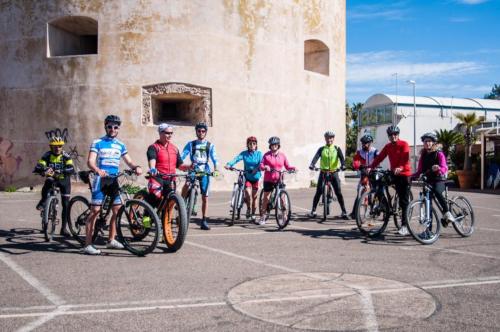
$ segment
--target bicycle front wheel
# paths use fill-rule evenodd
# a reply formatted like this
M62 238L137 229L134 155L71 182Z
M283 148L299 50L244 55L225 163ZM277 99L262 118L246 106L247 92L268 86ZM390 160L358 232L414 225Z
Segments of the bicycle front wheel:
M437 216L435 209L431 206L431 212L427 213L425 201L420 200L411 201L408 211L408 230L415 240L423 244L431 244L437 241L440 235L440 231L441 223ZM429 218L426 216L429 215Z
M74 239L78 241L81 245L85 244L86 232L86 223L88 216L90 213L90 204L86 197L80 196L74 196L70 201L68 211L68 223L69 229Z
M360 197L357 205L356 222L358 228L363 235L373 238L378 236L384 232L387 226L389 219L388 205L385 197L376 194L371 192L365 192Z
M285 190L281 190L276 198L276 207L275 211L277 224L280 230L285 228L289 223L291 215L291 206L290 199L288 194Z
M234 225L235 218L236 220L237 218L237 214L239 199L239 192L240 194L239 188L235 184L233 191L233 193L231 201L231 221L229 224L230 226Z
M119 211L117 217L117 233L124 247L130 252L138 256L144 256L151 252L155 249L159 239L160 229L161 227L157 215L152 207L147 202L140 200L132 199L126 201ZM136 234L147 234L143 237L137 237Z
M327 218L329 213L329 205L328 201L329 191L329 187L328 183L325 182L323 186L322 200L323 206L323 214L322 221L326 221Z
M179 194L173 193L168 199L162 212L163 235L168 249L173 252L174 252L180 249L184 243L188 228L188 222L185 202Z
M191 217L192 216L196 198L196 190L193 188L191 188L188 193L185 202L187 214L188 222L189 224Z
M57 206L58 200L55 196L51 196L46 200L44 212L44 222L43 220L44 225L43 229L44 233L45 241L50 242L53 238L53 234L54 234L57 222Z
M474 230L474 213L471 204L468 199L462 196L461 196L451 198L450 207L450 211L456 220L452 223L454 228L458 234L464 237L468 237L473 234Z
M395 227L399 230L401 228L402 224L402 209L399 203L399 197L396 192L393 197L393 209L394 213L393 218ZM409 194L409 202L413 202L413 195L410 189Z

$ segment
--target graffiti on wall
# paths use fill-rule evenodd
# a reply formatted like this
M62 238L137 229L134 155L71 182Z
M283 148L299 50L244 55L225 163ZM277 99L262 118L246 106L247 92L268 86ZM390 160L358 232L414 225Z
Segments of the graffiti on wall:
M14 143L8 139L0 137L0 185L3 186L12 183L14 175L19 171L20 165L23 159L19 156L14 156L12 152L13 146L14 148Z
M68 128L61 129L57 128L44 132L48 140L50 137L57 136L61 137L67 144L66 149L65 147L65 152L68 153L73 161L75 172L74 178L78 181L79 180L77 176L78 171L80 171L84 156L80 154L76 145L72 146L68 144L72 141Z

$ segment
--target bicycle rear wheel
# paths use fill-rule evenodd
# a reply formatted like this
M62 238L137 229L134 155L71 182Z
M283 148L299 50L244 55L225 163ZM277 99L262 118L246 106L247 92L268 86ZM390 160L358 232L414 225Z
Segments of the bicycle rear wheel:
M277 224L280 230L285 228L289 223L291 215L291 205L289 196L286 190L280 190L278 197L276 197L276 207L275 211Z
M395 211L395 214L393 215L393 219L395 227L399 230L401 228L402 224L402 209L400 206L399 201L399 197L396 192L393 198L393 211ZM413 202L413 195L410 189L409 194L409 202Z
M455 222L453 222L453 226L458 234L464 237L468 237L473 234L474 230L474 214L471 203L466 198L461 196L451 198L450 206L450 210L452 214L455 218Z
M167 247L170 251L174 252L180 249L184 243L188 228L188 222L186 208L184 201L181 196L176 193L172 193L169 197L162 212L162 216L163 234Z
M437 216L435 209L431 206L430 220L427 221L425 201L420 200L411 201L408 211L408 230L415 240L423 244L431 244L437 241L440 235L440 231L441 223Z
M74 196L70 201L68 211L68 223L69 229L74 239L78 241L82 246L85 242L86 232L86 221L90 212L90 204L86 197L80 196Z
M160 229L161 227L157 215L152 207L147 202L140 200L132 199L126 201L119 211L117 217L117 233L122 243L127 250L132 253L139 256L144 256L146 255L155 249L159 239ZM138 238L134 235L138 233L144 234L148 234L142 238Z
M55 196L50 196L46 201L45 205L44 214L44 226L43 228L45 241L50 242L53 238L53 234L54 234L57 222L57 206L58 200Z
M378 236L383 233L387 226L389 219L388 205L384 196L380 197L376 194L371 192L365 192L360 197L357 205L356 222L358 228L363 235L373 238Z
M235 184L233 190L233 192L231 202L231 220L229 224L230 226L234 225L235 218L236 220L237 218L237 214L239 199L239 192L240 192L238 187L237 184Z

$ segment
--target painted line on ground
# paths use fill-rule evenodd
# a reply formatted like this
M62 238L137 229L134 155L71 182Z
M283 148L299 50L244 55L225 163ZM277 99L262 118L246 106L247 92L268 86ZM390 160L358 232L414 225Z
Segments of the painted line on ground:
M479 228L475 228L478 230L483 231L487 231L500 232L500 229L496 229L488 228L481 227Z
M480 208L478 209L483 209L495 211L499 211L500 213L500 209L491 208L489 207L479 206L472 204L473 209Z
M472 256L486 258L491 259L500 260L500 256L495 256L473 252L465 251L461 250L444 248L435 246L423 246L421 247L401 247L401 249L406 250L419 250L417 251L432 250L439 251Z
M36 199L21 200L17 200L18 199L14 200L4 200L0 201L0 204L7 204L16 203L33 202L37 202L40 200Z
M500 217L500 215L491 215L494 217Z

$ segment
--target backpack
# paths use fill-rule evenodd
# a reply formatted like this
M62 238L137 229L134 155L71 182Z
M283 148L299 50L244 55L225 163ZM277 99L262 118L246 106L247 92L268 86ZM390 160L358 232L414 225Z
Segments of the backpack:
M191 142L191 158L195 153L196 149L195 148L195 144L197 140L195 140ZM208 160L208 159L211 147L211 144L208 140L206 144L207 152L207 162Z

